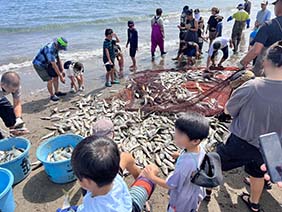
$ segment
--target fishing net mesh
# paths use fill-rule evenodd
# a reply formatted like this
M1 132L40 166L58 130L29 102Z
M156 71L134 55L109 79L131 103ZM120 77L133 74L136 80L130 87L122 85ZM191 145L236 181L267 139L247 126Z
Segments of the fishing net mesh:
M228 67L223 70L215 71L212 77L209 77L209 80L204 80L204 67L187 70L176 70L172 69L156 70L148 70L140 72L131 76L129 85L118 93L114 98L118 98L126 101L126 110L131 111L141 110L145 112L172 112L174 113L190 111L195 111L203 114L206 116L213 116L222 112L225 104L229 98L232 90L229 85L231 76L238 70L234 67ZM161 78L166 78L170 81L170 85L166 87L166 83ZM179 76L181 74L181 81L174 80L173 76ZM187 95L179 99L179 91Z

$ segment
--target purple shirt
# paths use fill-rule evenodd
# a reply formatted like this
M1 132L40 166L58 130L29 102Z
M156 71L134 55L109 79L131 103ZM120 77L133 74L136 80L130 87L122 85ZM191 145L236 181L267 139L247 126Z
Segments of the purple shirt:
M200 165L205 155L205 151L201 148L200 152L196 153L182 152L177 161L174 173L167 179L167 184L170 188L169 193L170 197L169 204L171 208L175 208L177 212L186 212L195 211L198 206L199 200L204 197L204 193L201 187L196 185L191 182L191 176L193 172L195 172Z

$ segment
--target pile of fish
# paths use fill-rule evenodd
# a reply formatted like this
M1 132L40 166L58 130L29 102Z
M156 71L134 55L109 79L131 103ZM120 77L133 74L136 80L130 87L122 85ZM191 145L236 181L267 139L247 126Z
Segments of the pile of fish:
M164 175L168 175L174 168L175 161L173 157L173 153L179 150L173 142L174 128L174 123L178 115L167 113L149 113L145 114L141 110L137 111L125 111L126 102L114 97L111 101L100 100L98 96L93 96L89 95L73 102L74 106L61 110L57 108L51 111L51 116L41 118L45 120L49 120L52 125L44 127L52 132L43 137L42 140L46 139L57 134L72 133L81 135L85 137L92 134L92 124L97 120L101 118L108 118L112 120L114 124L115 137L115 141L122 151L130 152L134 157L138 166L143 167L150 163L154 163L158 165L162 171ZM223 141L225 136L228 132L228 128L215 120L217 119L211 119L211 134L207 140L203 142L207 150L212 150L217 143ZM57 156L63 157L65 149L59 149L48 157L50 161L52 160L56 161Z
M208 116L212 116L222 110L223 108L224 101L227 101L231 91L228 81L226 79L233 73L231 72L217 71L207 79L203 70L172 71L166 70L159 72L142 72L130 79L130 82L126 88L134 92L134 98L130 99L130 104L126 107L130 110L135 110L141 107L143 111L150 112L184 112L190 109L200 112ZM217 97L221 99L220 104L217 100Z
M8 162L16 158L20 155L25 151L25 149L19 148L17 148L13 146L12 149L8 150L0 150L0 164Z
M47 160L49 162L55 162L62 161L70 159L73 151L73 147L72 146L68 146L66 147L62 147L57 149L53 152L49 154L48 153Z

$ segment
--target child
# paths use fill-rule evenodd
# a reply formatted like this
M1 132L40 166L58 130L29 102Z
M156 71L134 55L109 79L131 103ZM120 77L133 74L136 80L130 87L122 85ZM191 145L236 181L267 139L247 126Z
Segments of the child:
M112 41L114 34L112 29L106 29L105 32L105 39L103 45L103 61L106 68L107 73L106 74L106 81L105 86L107 87L111 87L113 83L114 84L119 84L119 82L118 80L114 78L115 70L115 63L114 65L115 59L115 54L114 47Z
M135 70L136 70L137 66L136 65L136 60L135 58L136 52L138 49L138 33L134 26L134 22L132 21L128 21L128 38L126 46L127 49L129 44L130 44L130 56L132 60L132 64L133 63L130 67L130 69Z
M119 67L119 78L122 78L123 76L124 60L123 54L121 48L118 43L120 43L120 39L118 38L117 34L114 33L113 36L115 39L112 40L113 45L115 53L115 56L118 61ZM118 79L117 73L115 71L115 79Z
M119 174L118 176L120 160L120 154L116 143L110 139L105 137L99 138L91 136L84 139L75 148L72 155L71 161L74 172L77 177L81 187L88 191L83 199L83 204L77 208L71 207L78 212L111 212L115 211L132 212L142 211L144 205L146 201L151 195L154 189L154 183L145 177L139 176L128 191L128 189L126 184ZM156 169L151 172L156 173ZM69 209L65 209L62 211L66 211ZM152 166L150 169L154 169Z
M78 91L84 91L84 79L83 75L84 71L84 67L82 63L78 62L77 62L68 61L64 63L64 68L66 71L67 76L70 78L71 82L71 88L70 92L73 93L77 92ZM77 80L78 86L76 83Z
M222 16L218 15L217 14L216 19L218 22L216 28L216 37L222 37L223 22L222 24L222 22L224 18Z
M182 61L182 57L185 55L187 56L187 66L189 67L195 64L195 59L192 58L194 57L198 58L200 54L199 51L199 47L197 43L191 41L189 42L182 41L180 44L180 54L178 60L179 66L180 66Z
M209 38L210 40L209 47L213 41L216 37L216 31L217 23L218 23L216 19L216 15L219 14L219 9L215 7L214 6L211 10L211 14L212 14L209 19L208 22L206 33L206 35L208 30L209 32Z
M195 172L200 165L205 155L204 150L200 146L201 141L207 137L209 133L209 123L207 119L203 116L199 114L195 113L188 113L181 116L175 123L175 135L174 140L177 146L183 149L178 158L176 164L175 170L171 176L169 176L167 180L162 179L155 174L154 170L150 167L146 167L144 171L145 176L150 179L157 184L165 188L169 189L169 193L170 197L169 201L168 212L187 212L196 211L199 205L199 201L201 201L204 196L204 193L201 187L191 183L191 175Z

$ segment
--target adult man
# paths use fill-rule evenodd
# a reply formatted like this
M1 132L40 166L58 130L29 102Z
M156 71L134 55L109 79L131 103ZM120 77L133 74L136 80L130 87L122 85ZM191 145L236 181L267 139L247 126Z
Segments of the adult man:
M245 28L247 22L247 28L249 28L250 22L249 14L244 10L244 6L243 4L239 4L237 7L238 11L228 18L227 21L231 21L234 17L235 21L232 31L232 37L231 35L233 45L234 47L234 52L235 54L238 50L238 47L240 43L243 31Z
M19 75L15 72L11 71L4 73L1 78L1 82L0 84L1 88L0 93L0 116L1 118L4 122L5 126L13 130L13 132L12 133L16 135L23 134L28 132L27 130L23 131L17 131L17 129L22 128L24 127L24 123L21 117L22 117L22 111L20 87L20 79ZM12 94L13 98L13 107L11 104L5 96L9 94ZM0 139L4 138L3 137L0 130Z
M268 1L265 1L265 0L261 2L261 9L262 10L258 11L256 18L255 27L259 28L262 25L266 22L270 20L271 18L271 12L267 9Z
M164 41L165 37L163 20L161 16L162 16L162 9L160 8L159 7L156 11L156 16L153 17L151 21L152 32L151 33L151 51L152 61L154 61L155 57L155 51L157 46L159 46L161 52L161 56L163 56L167 53L164 50Z
M249 15L251 11L251 2L249 0L245 0L244 7L244 9Z
M67 40L62 37L56 38L53 42L46 45L41 49L33 61L33 65L40 78L45 82L47 81L47 88L50 95L50 100L54 101L58 101L60 96L63 96L67 94L59 91L59 82L58 77L62 83L65 83L65 76L62 62L61 61L59 55L59 51L66 50L68 44ZM53 88L53 86L55 91L54 93Z
M276 7L274 8L275 12L276 18L275 18L261 26L254 40L254 45L243 59L240 61L239 66L241 68L246 67L251 61L257 57L256 62L253 68L253 71L256 76L262 76L263 74L263 69L262 65L266 50L273 44L278 41L281 40L282 36L282 0L276 0L276 1L272 3Z
M277 132L280 137L282 136L282 129L281 125L282 113L281 109L282 99L282 94L276 91L282 90L282 56L282 42L280 41L269 48L264 64L266 78L257 78L250 80L234 91L230 99L227 103L225 109L225 114L230 114L233 118L230 128L231 135L229 137L226 143L218 146L217 151L221 158L223 171L228 171L243 166L245 167L245 171L250 175L250 195L244 193L241 197L251 211L260 211L259 201L264 187L264 172L260 170L260 167L263 163L263 159L259 147L258 136L272 132Z
M230 47L232 47L232 43L230 39L223 37L219 37L215 39L211 45L211 46L208 53L207 66L206 64L207 71L209 68L213 68L216 66L215 62L215 58L218 53L219 49L220 50L223 52L223 56L218 65L219 68L222 68L222 63L229 57L229 53L228 42L230 45ZM210 63L211 61L212 63L212 67L209 67Z

